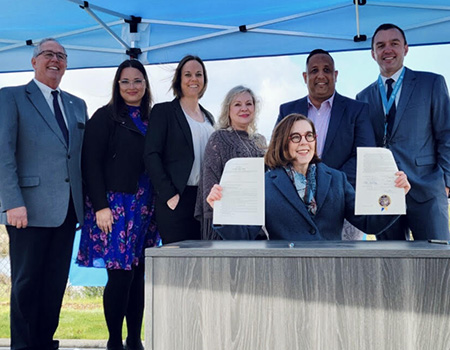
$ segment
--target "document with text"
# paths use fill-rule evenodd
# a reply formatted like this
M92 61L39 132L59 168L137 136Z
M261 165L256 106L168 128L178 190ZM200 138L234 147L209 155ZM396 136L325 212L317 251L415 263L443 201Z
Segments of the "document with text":
M213 224L218 225L265 225L265 201L264 170L264 158L233 158L226 163L224 169L220 182L222 189L222 199L214 203L213 218Z
M398 170L392 152L385 148L357 147L357 154L356 195L355 204L355 215L397 215L406 214L406 206L404 189L395 187L395 174Z

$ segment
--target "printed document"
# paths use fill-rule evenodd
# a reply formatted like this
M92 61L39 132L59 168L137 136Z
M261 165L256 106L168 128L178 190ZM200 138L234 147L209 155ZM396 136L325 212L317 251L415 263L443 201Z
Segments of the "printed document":
M265 209L264 162L264 158L235 158L228 161L225 166L220 182L222 189L222 199L214 203L213 218L213 224L218 225L264 225Z
M406 206L404 189L395 187L395 174L398 169L391 151L385 148L357 147L357 154L356 198L355 203L355 215L397 215L406 214Z

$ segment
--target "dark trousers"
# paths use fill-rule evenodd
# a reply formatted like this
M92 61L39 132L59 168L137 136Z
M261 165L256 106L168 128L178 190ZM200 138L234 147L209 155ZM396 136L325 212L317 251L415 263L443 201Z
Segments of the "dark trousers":
M417 202L410 195L406 195L407 214L400 217L394 224L381 234L377 236L377 240L405 240L405 236L409 237L409 230L411 230L414 240L424 240L433 239L450 240L448 210L448 202L444 191L442 194L438 194L433 198L425 202Z
M61 226L52 228L30 227L18 229L11 226L7 226L10 241L11 279L12 284L11 293L11 313L10 317L11 329L11 350L24 349L46 350L58 348L58 342L53 340L53 336L58 326L60 311L69 272L75 229L77 221L75 212L71 199L66 219Z
M200 222L194 218L194 213L197 194L197 186L187 186L185 189L175 210L171 210L166 203L157 198L155 208L155 213L156 219L163 244L167 244L187 240L201 240Z
M107 270L108 274L108 281L105 288L103 298L104 312L109 334L108 345L108 349L122 349L122 328L124 319L126 316L127 328L127 337L126 342L129 349L140 349L142 345L141 340L141 332L144 308L144 260L142 259L137 266L133 266L133 270Z

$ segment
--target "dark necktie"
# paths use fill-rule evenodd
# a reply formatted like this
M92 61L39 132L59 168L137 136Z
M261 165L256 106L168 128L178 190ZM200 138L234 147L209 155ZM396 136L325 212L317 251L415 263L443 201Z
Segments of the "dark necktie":
M62 132L65 139L67 146L69 142L69 140L68 130L65 123L63 115L58 101L58 97L59 91L55 90L51 92L53 96L53 104L55 117L58 124Z
M387 137L389 138L391 134L393 125L394 123L396 111L396 106L394 101L388 113L387 114ZM386 80L387 88L387 98L388 102L392 93L393 89L393 84L396 82L391 78L390 78Z

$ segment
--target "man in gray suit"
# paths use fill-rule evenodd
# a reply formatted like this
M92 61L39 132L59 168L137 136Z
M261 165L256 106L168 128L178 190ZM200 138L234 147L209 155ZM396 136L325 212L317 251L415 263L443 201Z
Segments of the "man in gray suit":
M377 28L372 38L372 56L379 66L380 74L379 79L358 94L356 99L369 103L369 112L373 123L377 141L377 146L389 148L392 152L399 168L407 174L412 187L406 198L407 214L401 217L394 226L376 238L388 240L403 240L409 237L410 229L415 240L436 239L449 240L448 205L447 199L450 185L450 101L444 77L433 73L413 71L403 66L404 58L409 51L405 35L402 29L392 24L383 24Z
M83 201L80 162L82 142L87 113L84 101L59 89L59 84L67 66L67 56L64 48L55 39L44 39L35 48L31 62L35 72L35 78L27 85L0 89L0 223L6 225L10 241L11 277L12 282L11 297L11 349L58 349L59 344L53 337L58 325L60 309L67 281L76 223L83 221Z

